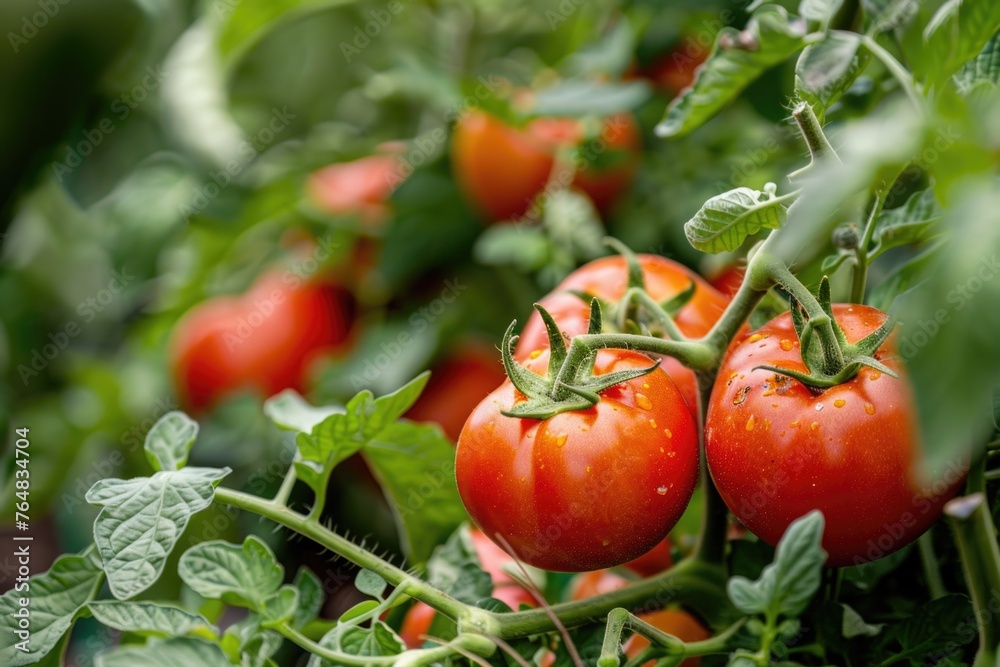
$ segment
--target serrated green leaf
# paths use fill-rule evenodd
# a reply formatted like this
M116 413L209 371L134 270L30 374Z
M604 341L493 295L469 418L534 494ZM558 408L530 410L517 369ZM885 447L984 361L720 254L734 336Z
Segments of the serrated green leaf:
M181 411L173 411L166 414L155 423L149 431L145 440L144 448L147 459L155 470L162 471L178 470L186 465L190 450L197 436L199 428L198 424Z
M541 116L559 116L568 117L590 116L603 117L637 108L651 96L651 89L645 82L637 81L611 83L585 80L565 80L547 88L536 91L533 97L532 113Z
M905 26L916 14L919 8L919 0L861 0L862 5L868 17L875 32L879 33L886 32Z
M231 469L188 468L177 471L159 471L151 477L127 480L107 479L98 481L86 494L87 503L103 506L95 521L94 535L112 594L123 601L145 590L159 578L166 560L186 527L191 515L208 507L214 497L215 488Z
M178 572L181 578L190 588L203 597L213 599L220 599L225 602L259 611L263 610L264 602L276 593L281 585L284 573L283 567L277 562L271 549L260 539L252 535L247 537L241 545L220 541L205 542L192 547L181 556L178 566Z
M139 665L146 667L177 667L181 665L185 667L225 667L231 664L219 646L200 639L185 637L175 637L163 640L152 640L144 645L131 645L120 647L98 655L95 659L95 667L135 667Z
M259 630L250 634L240 646L240 667L278 667L271 658L283 644L284 639L278 632L270 630Z
M727 591L731 601L741 611L746 614L753 614L764 613L767 609L770 602L762 589L744 577L736 576L730 579L727 585Z
M824 40L806 47L802 52L797 62L795 77L795 91L798 96L811 104L819 116L843 95L853 84L871 60L871 54L861 46L860 37L838 33L827 35Z
M173 606L167 606L150 602L130 602L103 600L89 603L88 608L96 620L104 625L117 630L143 636L155 636L164 637L197 634L206 638L212 638L218 634L218 630L202 616Z
M927 78L932 85L944 82L968 62L977 56L1000 29L1000 4L994 0L948 0L937 11L924 29L923 35L930 71Z
M0 597L0 664L11 667L34 664L59 647L81 609L96 596L103 580L103 573L93 557L86 555L66 555L59 557L48 571L31 577L27 582L27 589L12 588ZM28 636L20 635L19 613L28 613ZM20 604L21 597L30 600L26 608ZM18 644L26 641L27 651L19 650ZM12 550L16 554L21 544L15 542ZM18 582L18 587L26 582Z
M978 56L967 63L955 74L954 79L960 90L965 94L978 84L987 83L995 87L1000 87L1000 32L998 32L985 46Z
M875 245L868 254L871 260L892 248L917 243L927 239L932 226L940 217L942 212L932 189L929 188L912 194L904 205L887 211L883 211L876 222L876 226L872 238Z
M742 33L728 27L721 31L711 54L698 71L695 83L671 103L664 118L656 129L658 135L664 137L679 137L688 134L708 121L738 96L740 92L767 70L789 58L804 46L805 26L791 22L785 9L775 5L767 5L756 10ZM748 44L751 48L743 48L740 44Z
M322 608L325 598L324 588L318 577L310 570L304 567L299 569L292 584L298 591L298 606L292 621L292 626L299 629L316 618Z
M362 454L386 495L402 532L404 550L411 566L425 562L436 545L440 544L468 517L457 491L454 468L454 447L435 425L401 422L390 425L365 445Z
M817 22L822 26L826 26L840 8L842 4L842 0L801 0L798 11L799 15L807 20Z
M376 399L368 389L359 393L348 402L344 412L330 415L314 426L309 433L299 433L296 442L301 459L294 462L299 478L317 493L324 492L330 472L335 466L358 451L368 442L401 417L418 398L429 377L429 373L424 372L395 392Z
M487 598L492 594L493 586L490 575L483 570L470 537L468 525L462 525L450 536L446 542L435 549L427 564L427 577L430 584L460 601L474 605L477 601Z
M892 654L896 660L910 658L922 662L930 655L945 651L949 646L961 647L969 643L974 637L975 633L964 631L970 618L974 618L969 599L963 595L952 595L942 597L923 604L905 620L891 629L888 633L887 638L891 645L898 643L899 649L893 650Z
M388 585L386 581L379 575L371 570L361 569L356 576L355 581L355 587L361 592L367 595L377 598L381 597Z
M319 642L321 646L353 655L362 656L389 656L396 655L405 650L405 646L397 634L382 621L374 620L371 628L367 628L344 625L339 625L325 635ZM308 667L336 667L333 664L314 655L308 663Z
M786 210L779 200L760 191L740 187L709 199L692 219L685 224L684 228L686 236L693 247L704 252L713 253L733 251L740 247L747 237L765 229L776 229L782 225L786 217Z
M260 612L262 619L262 626L267 627L273 627L277 624L291 620L295 615L299 603L297 589L289 585L284 585L279 588L277 592L263 601Z
M336 414L342 414L347 410L342 406L312 406L294 390L287 389L265 401L263 409L265 415L281 429L309 433L318 424L331 415Z

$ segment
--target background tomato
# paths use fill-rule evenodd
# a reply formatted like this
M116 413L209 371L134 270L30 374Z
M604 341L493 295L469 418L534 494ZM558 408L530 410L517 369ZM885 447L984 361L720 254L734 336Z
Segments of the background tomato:
M532 201L550 179L559 147L579 145L583 138L582 121L569 118L540 118L530 121L522 128L513 127L502 120L483 111L475 111L460 120L455 127L451 148L452 164L456 179L470 200L493 222L520 217L530 208ZM599 209L606 210L632 179L640 146L640 133L634 118L629 114L618 114L604 120L602 135L608 147L593 163L578 170L573 183L589 195ZM599 165L609 163L606 169Z
M313 201L323 210L334 215L358 214L364 222L375 224L382 221L388 213L386 201L402 178L399 174L399 158L393 155L377 154L351 161L333 164L322 168L310 175L307 184L307 189Z
M353 303L349 293L338 285L319 282L304 282L294 274L275 271L264 274L244 295L218 297L206 300L189 311L177 324L170 348L171 366L175 384L183 405L194 412L212 407L227 395L240 390L255 390L265 397L289 388L302 392L306 388L308 367L317 357L337 350L348 341L353 315Z
M589 305L569 291L581 291L611 302L619 301L625 293L628 283L627 263L624 257L617 255L597 259L576 270L539 302L553 317L563 333L570 337L587 332L589 321ZM683 292L694 282L695 291L691 299L675 316L675 322L682 333L690 337L698 337L707 333L724 310L728 300L695 272L671 260L654 255L638 255L648 293L659 302L664 302ZM534 311L522 328L514 356L523 363L533 352L548 348L547 334L540 315ZM676 383L689 407L697 406L697 387L694 373L675 359L668 357L663 359L662 367Z
M493 347L475 342L467 342L446 357L433 368L431 377L420 397L407 413L407 418L420 422L433 422L439 424L452 441L456 443L468 415L486 396L506 379L499 352Z
M943 504L957 492L965 472L931 484L923 483L917 466L921 459L914 405L905 369L895 352L891 337L875 356L900 376L896 379L867 367L848 382L818 392L795 380L755 366L766 364L806 372L790 315L785 313L751 334L737 336L724 361L711 398L706 424L706 454L712 477L728 507L754 534L774 546L790 522L816 508L827 518L822 547L829 553L828 566L846 566L881 558L915 540L940 515ZM851 343L879 328L887 315L868 306L837 304L832 311Z
M624 564L623 567L634 572L643 577L649 577L660 573L668 569L673 566L673 560L671 550L671 546L669 538L665 538L648 552L637 558Z
M562 413L544 420L505 417L501 413L524 399L508 379L473 411L459 438L456 462L458 488L469 514L491 539L499 532L523 561L540 568L559 571L583 571L618 565L646 553L665 537L685 509L697 482L698 454L695 421L674 383L658 368L647 375L606 389L599 403L586 410ZM650 366L649 357L629 351L604 349L597 354L595 374ZM542 373L548 361L547 351L526 363L531 372Z

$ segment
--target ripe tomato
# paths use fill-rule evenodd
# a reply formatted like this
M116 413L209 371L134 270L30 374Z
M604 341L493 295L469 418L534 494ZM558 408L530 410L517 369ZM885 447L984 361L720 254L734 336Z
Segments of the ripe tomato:
M211 298L194 307L178 322L171 341L170 356L174 381L183 405L194 413L212 407L227 395L240 390L253 389L266 398L287 388L304 391L310 364L318 357L342 347L348 340L351 328L353 304L349 292L336 285L318 282L305 282L293 273L273 271L265 274L243 295Z
M700 641L710 638L711 633L691 615L678 609L665 609L638 615L641 619L662 630L686 642ZM571 600L581 600L610 592L627 586L629 581L623 577L607 570L600 570L577 575L570 584ZM651 643L641 635L635 635L625 641L623 647L627 657L634 658ZM701 658L695 657L687 659L680 663L682 667L698 667ZM652 667L656 661L645 662L643 667Z
M352 161L332 164L316 171L308 178L307 189L313 201L326 212L336 215L357 213L365 223L376 224L382 221L388 213L386 201L401 178L398 174L398 159L395 155L377 154Z
M501 600L516 612L522 604L535 607L537 602L533 595L506 572L505 566L516 567L514 559L477 529L471 529L470 534L472 543L482 569L490 575L494 586L492 597ZM423 602L418 602L413 605L404 618L401 628L400 634L408 648L416 648L422 645L423 641L420 637L426 634L433 620L435 612L433 608Z
M587 332L589 321L589 304L569 291L581 291L611 302L619 301L626 292L628 281L627 263L624 257L617 255L597 259L577 269L539 303L548 310L563 333L570 337ZM638 256L643 272L647 291L657 302L664 302L685 291L693 281L696 287L692 298L675 316L675 322L682 333L690 337L700 337L709 331L728 303L727 299L697 274L680 264L659 256L643 254ZM536 351L548 348L548 337L542 320L538 312L533 312L521 332L514 357L523 362ZM668 357L663 360L662 367L676 383L687 405L693 409L697 404L697 390L695 374L675 359Z
M711 638L711 634L693 615L678 609L665 609L658 611L640 615L640 618L657 628L685 642L702 641ZM649 641L641 635L634 635L626 641L623 647L628 658L634 658L644 649L650 645ZM680 667L698 667L700 663L700 657L692 657L684 660L680 663ZM644 663L643 667L654 667L656 660L651 660Z
M933 485L921 485L917 468L921 456L913 400L903 364L896 355L891 336L875 356L900 376L896 379L866 367L852 380L821 391L814 391L792 378L754 367L764 364L806 372L790 315L786 312L755 332L738 336L727 353L711 397L706 423L706 455L712 477L728 507L754 534L774 546L792 520L819 508L827 519L822 545L829 555L828 566L846 566L878 559L912 542L931 525L960 485L965 470ZM865 305L835 304L832 311L851 343L876 330L885 320L886 314Z
M694 82L697 69L707 58L709 51L689 37L684 43L677 46L667 53L661 56L642 70L643 77L648 78L654 87L671 95L675 95L687 88Z
M671 552L671 546L669 538L664 538L661 542L648 552L637 558L624 564L623 567L630 570L643 577L649 577L660 573L668 569L673 566L673 560Z
M450 439L456 441L468 416L480 401L505 380L506 376L497 349L484 345L465 343L436 366L428 383L420 397L407 413L406 418L419 422L433 422L439 424Z
M560 413L546 420L506 417L500 413L525 400L508 379L474 410L460 435L456 457L456 475L460 494L472 518L488 536L502 535L520 559L539 568L560 571L587 571L617 565L645 554L663 539L681 515L695 487L699 462L695 421L667 373L659 369L603 391L599 404L585 410ZM650 366L649 358L633 351L600 350L596 356L595 375ZM527 369L540 374L547 368L547 351L526 363Z
M582 121L570 118L540 118L530 121L522 128L516 128L483 111L475 111L460 120L455 127L451 150L456 179L471 201L493 222L520 217L530 208L532 201L546 185L554 167L556 154L561 146L578 146L583 138ZM623 189L629 185L634 175L640 144L639 128L631 114L618 114L605 119L601 136L607 146L602 152L594 151L598 157L581 166L574 177L574 185L588 194L600 210L607 210ZM607 161L615 163L605 168L598 167L597 163Z
M736 294L744 279L746 272L746 266L729 265L724 268L709 280L713 287L730 298Z

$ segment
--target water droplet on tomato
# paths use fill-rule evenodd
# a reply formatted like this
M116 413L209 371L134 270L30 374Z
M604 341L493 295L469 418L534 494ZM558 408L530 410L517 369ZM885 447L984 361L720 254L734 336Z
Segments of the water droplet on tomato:
M876 370L872 370L869 375L869 379L872 381L878 380L881 376L881 372Z
M662 485L656 489L657 494L662 495L660 496L666 495L667 491L668 491L668 487Z
M816 412L817 411L821 411L824 407L825 406L821 403L817 403L815 407Z
M864 407L865 407L865 410L868 415L874 415L876 410L874 405L870 403L866 403Z
M542 350L540 349L536 349L529 354L529 359L533 360L538 358L542 354Z
M846 406L846 400L844 399L838 399L834 401L834 406L837 408L842 408L845 404Z
M656 427L657 429L657 424L655 420L653 419L649 419L651 420L648 420L651 427L655 429Z
M635 398L636 404L641 408L645 410L650 410L653 406L651 400L644 394L640 393L636 393Z
M794 345L792 341L788 339L782 339L779 343L780 348L785 351L791 351Z
M665 435L668 439L672 438L672 433L670 429L668 428L663 429Z
M747 421L745 427L746 431L753 431L755 427L755 418L752 414Z
M556 445L560 447L564 446L567 440L567 435L565 434L560 434L556 439Z
M810 425L811 430L816 431L820 426L821 425L817 422L812 422Z

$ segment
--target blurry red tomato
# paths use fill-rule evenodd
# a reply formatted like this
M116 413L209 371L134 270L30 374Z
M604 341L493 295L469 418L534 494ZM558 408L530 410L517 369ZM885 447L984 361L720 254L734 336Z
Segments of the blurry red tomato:
M314 202L326 212L336 215L356 213L365 223L376 224L382 221L388 213L387 200L396 186L402 179L398 172L399 161L395 155L377 154L347 162L332 164L316 171L308 178L307 189Z
M641 75L652 83L654 87L670 95L675 95L687 88L694 82L697 69L707 58L709 51L691 38L687 38L668 52L661 56L642 69Z
M730 265L725 267L708 280L717 290L730 297L734 296L741 285L744 279L746 271L746 266Z
M583 139L584 129L581 120L569 118L540 118L530 121L521 129L483 111L474 111L459 121L455 128L451 146L452 164L456 179L471 201L492 221L510 220L524 215L534 199L544 188L552 172L557 152L561 147L579 145ZM640 146L640 133L632 114L618 114L605 119L600 139L594 149L592 158L580 155L587 163L580 166L574 178L574 185L589 195L599 209L606 210L633 178ZM612 162L607 166L599 166L603 162Z
M647 553L633 560L623 564L622 567L630 570L643 577L649 577L660 573L668 569L673 566L673 562L669 538L664 538L660 543Z
M475 343L465 343L433 368L431 377L421 396L406 414L406 418L419 422L433 422L439 424L452 442L456 441L468 416L479 403L506 379L499 352L488 345Z
M179 320L172 337L170 348L170 363L175 384L184 408L197 412L214 406L229 394L242 390L255 390L265 398L289 388L304 392L309 365L318 357L343 347L349 337L353 316L353 301L349 292L338 285L320 282L305 282L294 273L273 271L262 275L245 295L210 298L194 307Z

